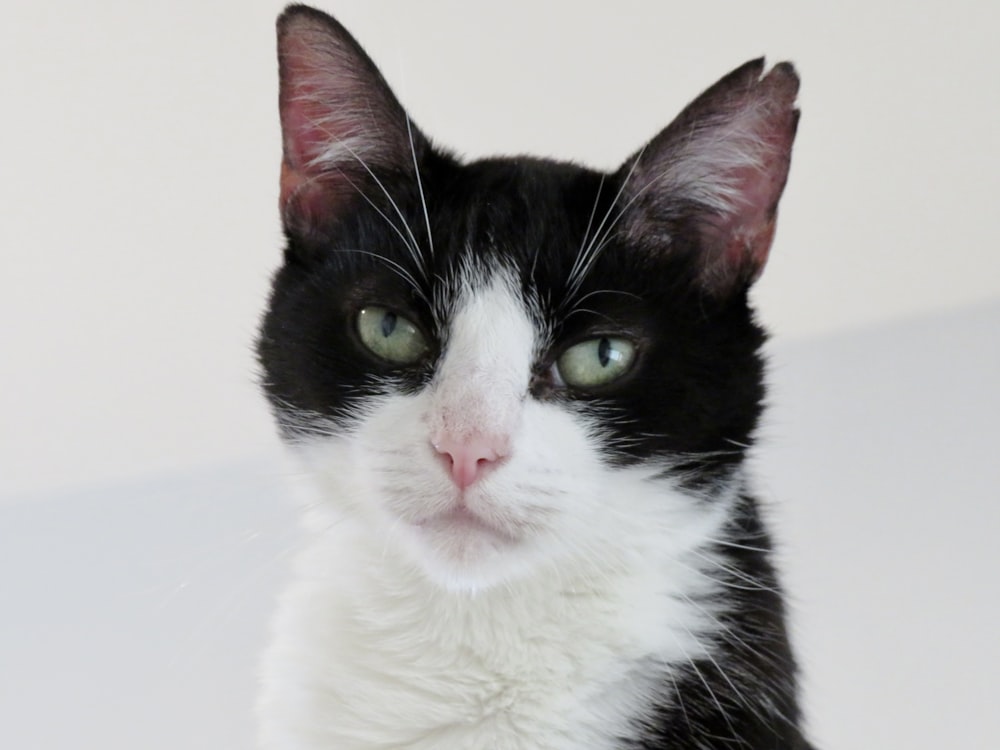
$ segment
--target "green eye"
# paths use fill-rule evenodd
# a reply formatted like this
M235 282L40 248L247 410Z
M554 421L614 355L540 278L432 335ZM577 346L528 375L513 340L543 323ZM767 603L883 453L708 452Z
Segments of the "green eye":
M357 319L357 330L364 345L380 358L396 364L413 364L422 358L428 349L427 341L417 327L407 319L385 308L377 306L362 308Z
M635 357L635 346L624 338L602 337L588 340L569 348L559 358L557 362L558 373L566 384L573 387L586 388L601 386L609 383L624 375L629 369Z

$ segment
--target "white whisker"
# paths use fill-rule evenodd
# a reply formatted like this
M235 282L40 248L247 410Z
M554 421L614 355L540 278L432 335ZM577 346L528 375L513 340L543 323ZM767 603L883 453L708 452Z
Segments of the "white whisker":
M570 272L568 279L568 298L572 298L582 283L593 263L591 250L594 246L596 239L601 233L604 226L627 186L645 151L645 146L635 158L627 174L601 222L595 231L594 237L584 250L578 256Z
M394 272L408 283L414 290L420 299L427 303L428 301L423 291L420 286L410 273L400 264L378 253L357 249L339 249L338 252L351 253L355 253L369 256L381 261L391 268Z
M407 113L406 120L407 132L414 170L425 221L427 232L430 255L434 257L434 246L427 204L414 145L411 120Z
M696 660L691 657L680 641L676 636L673 636L678 649L685 657L687 665L692 669L706 690L709 696L727 725L734 739L738 738L735 728L731 721L728 713L723 706L708 680L697 666ZM693 638L695 637L688 631L688 635ZM718 669L717 663L715 668ZM696 643L699 641L694 639ZM715 663L713 658L712 662Z
M584 250L587 245L594 218L600 201L600 197L606 180L606 175L602 174L600 178L593 205L589 216L587 225L579 248L576 257L573 268L572 267L568 278L572 279L581 257L584 253Z
M358 162L384 194L401 222L409 238L406 244L409 249L420 272L425 273L425 262L419 248L419 244L398 204L383 183L358 152L349 145L346 140L342 140L334 133L328 130L321 121L311 120L314 126L329 136L334 145L335 152L342 150L347 152ZM343 160L334 158L329 149L314 157L308 164L313 167L336 166ZM369 203L373 202L351 181L352 186L359 190ZM397 233L402 234L397 227Z
M738 580L747 584L751 587L749 590L763 591L777 595L781 594L776 588L769 586L757 579L733 567L720 562L709 557L693 549L691 553L699 557ZM734 583L729 585L736 587Z

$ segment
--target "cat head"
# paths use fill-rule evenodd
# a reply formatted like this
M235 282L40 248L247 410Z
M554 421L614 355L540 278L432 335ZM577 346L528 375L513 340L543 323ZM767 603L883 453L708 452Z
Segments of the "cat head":
M760 331L747 304L747 292L766 262L798 118L796 74L787 62L766 71L762 59L748 62L713 85L613 174L525 156L463 163L437 147L413 123L365 52L334 19L304 6L291 6L278 21L282 140L280 205L287 242L258 344L267 393L285 438L299 450L325 489L325 501L365 523L375 537L398 539L405 555L434 579L449 585L483 586L603 544L630 528L680 528L705 505L706 488L727 486L753 436L763 394ZM666 489L689 493L684 500L663 498Z

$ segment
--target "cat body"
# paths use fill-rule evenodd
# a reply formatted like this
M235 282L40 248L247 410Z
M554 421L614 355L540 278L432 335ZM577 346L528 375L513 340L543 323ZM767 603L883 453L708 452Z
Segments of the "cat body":
M341 26L320 11L292 5L279 20L280 101L284 141L280 202L288 244L258 341L265 389L283 434L301 468L306 543L280 604L264 666L260 703L262 747L286 750L416 748L543 750L651 748L809 748L799 731L794 668L766 535L742 467L763 400L761 332L747 306L747 291L767 256L797 120L795 72L752 61L720 81L614 174L529 157L464 163L433 147L409 119L368 57Z

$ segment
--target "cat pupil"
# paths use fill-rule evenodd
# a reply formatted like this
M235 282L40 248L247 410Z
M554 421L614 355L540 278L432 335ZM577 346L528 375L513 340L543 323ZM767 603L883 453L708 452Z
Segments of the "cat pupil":
M598 347L598 356L601 367L607 367L611 359L611 344L608 338L601 338Z
M381 323L381 329L382 335L386 338L390 337L397 325L397 314L390 312L386 312Z

